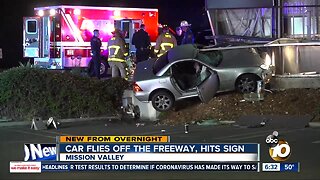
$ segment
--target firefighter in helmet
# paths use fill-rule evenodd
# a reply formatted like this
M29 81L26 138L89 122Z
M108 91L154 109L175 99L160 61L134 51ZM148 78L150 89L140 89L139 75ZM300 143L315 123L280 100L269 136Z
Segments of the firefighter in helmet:
M163 27L162 31L163 31L158 37L156 41L156 45L154 51L156 55L157 53L157 57L159 57L165 53L172 48L176 46L177 46L177 41L175 37L169 32L169 27L167 25L163 25Z
M194 37L193 33L190 28L191 24L190 24L186 21L182 21L180 24L180 26L184 34L181 44L194 44Z
M125 57L128 56L128 50L127 50L125 42L119 29L115 29L115 30L116 31L112 32L113 36L108 42L108 50L109 54L108 57L108 61L112 71L112 77L118 77L119 75L119 71L122 78L126 78L126 62Z

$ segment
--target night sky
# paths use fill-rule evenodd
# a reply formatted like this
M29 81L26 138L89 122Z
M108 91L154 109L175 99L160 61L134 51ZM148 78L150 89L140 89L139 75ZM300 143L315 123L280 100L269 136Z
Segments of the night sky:
M155 8L159 9L159 23L163 24L167 24L173 29L178 26L182 20L186 20L192 24L192 28L194 32L209 28L209 25L206 13L204 9L204 0L22 0L1 0L0 5L1 10L0 11L1 28L0 39L0 46L3 50L4 59L0 60L0 68L16 66L19 61L27 61L22 59L22 26L23 28L22 20L24 16L34 16L33 8L36 7L56 5L75 5L98 6L114 7Z

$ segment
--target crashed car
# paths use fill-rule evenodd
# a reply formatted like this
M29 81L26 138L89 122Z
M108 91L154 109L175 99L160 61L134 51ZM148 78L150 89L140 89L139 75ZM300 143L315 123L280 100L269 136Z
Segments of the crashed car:
M261 57L261 54L256 49L252 48L217 50L217 48L212 48L200 49L192 45L183 45L173 48L156 60L152 59L139 63L136 68L133 78L134 82L133 87L135 97L142 102L147 102L151 101L154 108L158 111L162 112L171 109L176 101L186 98L198 96L202 102L207 102L211 100L217 92L237 90L243 93L252 92L256 90L256 85L258 80L264 80L269 72L267 61L269 56L264 53L265 57Z

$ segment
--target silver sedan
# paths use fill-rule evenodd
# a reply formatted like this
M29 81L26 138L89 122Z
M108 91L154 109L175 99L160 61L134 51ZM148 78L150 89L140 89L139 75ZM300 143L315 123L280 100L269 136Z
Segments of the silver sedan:
M204 102L208 102L218 92L237 90L243 93L248 93L256 90L256 85L258 80L266 80L270 73L269 66L269 55L265 52L261 53L258 49L252 48L232 49L224 48L224 50L220 50L216 48L200 49L192 45L183 45L172 49L156 60L152 59L137 64L133 79L134 83L133 88L136 98L143 102L151 101L154 108L158 111L166 111L172 108L175 101L186 98L198 96Z

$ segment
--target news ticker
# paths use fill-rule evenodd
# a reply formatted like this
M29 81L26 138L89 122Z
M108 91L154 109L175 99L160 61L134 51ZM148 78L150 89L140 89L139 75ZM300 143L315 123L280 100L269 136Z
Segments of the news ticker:
M177 163L116 163L83 163L61 162L19 162L11 161L10 164L10 173L31 173L54 172L59 172L82 171L223 171L260 172L259 162L239 163Z
M260 162L238 163L196 163L83 163L61 162L40 162L36 161L32 162L25 162L11 161L10 164L10 173L31 173L54 172L59 172L82 171L220 171L253 172L260 172ZM262 172L300 172L300 163L262 163Z

